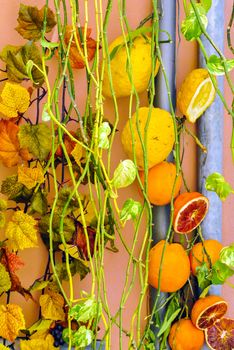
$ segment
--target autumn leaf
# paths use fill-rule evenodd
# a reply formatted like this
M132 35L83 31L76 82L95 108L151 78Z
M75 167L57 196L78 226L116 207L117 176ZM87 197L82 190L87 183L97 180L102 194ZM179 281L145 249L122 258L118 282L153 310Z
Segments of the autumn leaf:
M0 345L0 350L9 350L9 348L1 344Z
M32 77L34 85L38 87L42 85L44 81L44 76L42 72L41 73L42 65L41 54L37 46L31 41L23 46L18 46L8 45L4 47L0 54L0 59L6 63L7 77L8 75L9 80L16 82L21 82L26 79L30 79ZM33 66L31 71L30 76L26 66L28 61L31 61L41 69L39 70L34 66Z
M10 291L18 292L20 294L27 300L32 299L33 301L33 298L31 292L27 289L23 287L18 276L15 273L11 272L10 275L11 283L11 287Z
M57 321L57 320L64 321L65 319L65 314L63 309L64 305L64 300L63 296L58 293L52 291L48 291L48 293L43 295L41 295L39 302L40 303L42 316L46 319L54 320Z
M10 167L14 166L18 163L19 159L20 144L19 143L17 135L18 133L19 127L15 124L9 121L4 120L0 120L0 141L1 139L0 146L0 159L3 163L5 166Z
M9 200L13 200L18 203L25 203L29 201L32 196L33 192L32 190L28 190L25 186L18 182L18 176L16 175L6 177L2 182L1 187L1 193L7 196Z
M6 228L5 236L8 238L8 247L15 251L20 250L27 248L32 248L37 246L38 242L37 234L37 230L35 227L37 224L36 220L30 215L26 214L22 211L16 211L13 215Z
M75 147L77 143L71 139L69 135L65 134L63 137L64 146L65 146L68 156L70 156ZM56 151L56 156L61 157L63 156L63 150L61 145L59 145ZM74 137L76 137L76 133L72 131L70 131L70 134Z
M28 6L21 3L18 15L18 26L14 29L24 38L30 40L35 40L40 39L42 33L44 20L44 16L45 6L40 9L40 10L36 7ZM54 14L50 8L48 7L46 17L46 34L52 30L56 23Z
M34 167L36 168L31 168L24 166L19 166L18 169L18 182L22 183L25 186L29 189L35 188L34 187L38 184L42 184L44 181L44 174L42 169L40 166Z
M54 339L52 335L48 334L45 339L39 339L25 340L21 340L20 343L20 350L33 350L37 349L44 350L56 350L59 348L55 348L53 345L54 343Z
M11 282L9 274L6 270L5 266L4 265L0 263L0 293L7 292L11 287Z
M25 328L25 322L23 313L21 307L15 304L9 304L7 305L0 305L0 336L12 342L16 339L20 330Z
M73 39L71 45L69 55L70 61L73 68L81 69L85 67L85 63L77 48L76 44L75 39ZM86 39L88 61L91 61L94 57L97 45L96 41L90 37L91 33L91 29L89 28L88 27ZM71 34L73 30L72 26L67 26L64 40L67 46L70 40ZM84 51L81 42L79 34L78 27L76 31L76 32L79 44L84 56ZM84 29L82 26L81 31L82 29L82 33L84 36Z
M26 112L29 106L30 102L30 96L26 88L18 84L13 83L9 82L6 82L1 94L0 107L0 112L5 116L9 118L14 118L18 117L18 113L22 113Z
M49 153L51 149L51 143L52 141L51 132L49 128L46 124L42 124L34 125L25 124L20 126L19 134L18 135L21 147L23 148L27 147L30 153L31 153L37 158L40 160L45 160L49 154Z
M81 168L81 161L84 156L84 149L81 145L77 143L71 153L71 154L73 157L78 166Z
M5 247L1 249L2 256L1 258L1 262L6 268L8 272L14 272L18 270L24 266L24 263L20 256L14 253L15 252L11 252L6 248Z

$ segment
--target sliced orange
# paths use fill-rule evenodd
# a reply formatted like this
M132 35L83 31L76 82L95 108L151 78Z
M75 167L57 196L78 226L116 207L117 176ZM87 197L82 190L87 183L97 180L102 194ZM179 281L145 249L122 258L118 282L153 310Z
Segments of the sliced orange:
M178 196L174 203L174 210L173 225L175 232L182 234L186 234L194 230L204 219L208 211L209 203L208 198L201 194L197 192L187 192Z
M194 325L199 329L203 330L207 328L213 326L214 322L223 317L226 312L228 307L227 303L222 297L214 295L210 295L203 298L198 299L195 303L192 309L191 315L191 319Z
M207 344L211 350L230 350L234 349L234 321L233 319L225 318L221 318L215 322L213 326L210 327L205 330L205 336Z

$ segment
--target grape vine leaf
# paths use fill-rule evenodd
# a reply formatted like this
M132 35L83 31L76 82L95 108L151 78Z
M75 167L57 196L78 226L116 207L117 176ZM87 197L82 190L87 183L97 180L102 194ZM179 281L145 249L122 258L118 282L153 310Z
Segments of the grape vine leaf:
M227 279L234 275L234 270L233 270L219 260L218 259L212 267L212 283L217 285L224 284Z
M219 197L223 202L231 193L234 193L234 191L231 185L227 182L226 182L224 177L219 173L216 172L211 174L206 178L206 182L205 184L206 190L215 192Z
M32 76L34 85L38 87L42 85L44 81L44 76L42 72L41 73L42 67L42 63L40 50L38 48L31 40L23 46L18 46L8 45L4 47L0 54L0 59L6 63L7 77L8 75L9 80L16 82L21 82L26 79L30 79L27 70L27 62L31 61L41 69L39 70L34 66L32 67L31 76Z
M49 334L44 338L46 339L40 339L22 340L20 342L20 350L33 350L37 349L44 350L57 350L58 348L53 346L54 342L54 338Z
M7 196L9 200L13 200L18 203L25 203L29 201L32 196L33 192L32 190L28 190L25 186L18 182L18 176L16 175L11 175L13 176L9 176L2 181L1 189L1 193Z
M5 267L1 262L0 265L0 293L6 292L10 290L11 286L11 283L10 276Z
M46 9L46 6L43 6L40 10L36 7L24 5L21 2L17 20L19 25L14 29L25 39L32 40L36 40L41 38L43 28L44 18L44 13ZM50 32L56 24L55 16L52 10L48 7L46 15L46 33Z
M221 251L220 254L219 260L224 264L229 267L229 268L234 270L234 243L229 246L224 247Z
M0 350L9 350L9 348L1 344L0 345Z
M24 160L29 160L30 158L28 152L21 148L19 143L18 136L19 127L17 125L10 121L6 120L0 120L0 137L1 141L0 146L0 159L6 167L11 167L17 165L19 161L20 156L22 156Z
M74 38L71 43L70 51L69 53L69 57L71 64L73 68L81 69L85 67L85 64L84 59L80 53L78 49ZM97 45L96 41L90 37L91 33L91 29L89 28L88 27L86 35L87 55L87 60L90 61L94 58ZM69 43L70 39L73 32L73 30L72 26L67 26L66 29L64 40L67 46ZM77 27L76 32L76 33L78 41L81 51L84 57L84 51L82 43L81 43L78 29ZM84 29L85 28L81 27L82 34L84 37Z
M42 184L44 181L44 174L42 169L39 165L33 168L31 168L27 167L23 165L18 167L18 181L28 188L29 190L33 188L38 184Z
M207 68L210 73L214 75L224 75L226 71L229 72L234 68L234 59L225 59L225 61L224 61L219 57L215 55L212 55L208 58L207 63Z
M70 317L79 322L85 323L94 319L99 320L101 316L102 312L102 307L101 303L96 301L94 297L90 297L80 302L72 307L69 312Z
M46 319L48 319L58 321L58 320L63 321L65 320L64 305L64 299L62 295L58 293L52 291L48 291L47 294L41 295L39 302L40 303L42 316Z
M26 112L29 106L30 102L30 96L28 90L22 86L21 85L9 82L6 82L3 89L1 93L0 108L1 113L5 116L9 118L14 118L18 117L19 112L20 114Z
M34 192L34 193L30 200L31 203L29 209L29 214L38 213L43 216L47 213L48 205L47 197L45 193L40 189L36 192Z
M7 209L7 201L1 198L0 199L0 228L3 228L5 225L6 220L4 211Z
M8 304L6 305L0 305L0 336L12 342L16 339L20 330L25 328L25 322L23 313L21 307L15 304Z
M25 124L20 126L19 134L18 135L21 147L23 148L27 147L30 153L32 153L37 159L41 160L45 160L48 156L51 149L52 138L50 128L45 124L39 123L41 124L33 125Z
M195 12L193 8L191 8L186 18L182 21L181 26L181 31L185 38L189 41L195 40L197 38L202 34L202 31ZM199 15L200 20L204 28L206 28L208 24L208 21L206 15L206 11L202 5L200 4L195 4L196 9Z
M7 248L3 247L1 250L1 254L2 254L1 258L1 262L6 268L8 272L13 272L13 273L18 270L24 266L24 263L20 256L14 253L15 252L10 252Z
M8 240L7 244L13 251L22 250L26 248L30 248L37 247L38 243L37 232L36 226L37 222L33 217L27 214L22 211L16 211L13 215L6 228L5 235Z
M91 344L94 337L93 331L89 329L88 330L85 326L81 326L77 331L72 331L71 339L72 343L72 346L76 346L79 350L79 348L84 348ZM69 343L69 333L68 328L65 328L63 331L63 338L66 343Z

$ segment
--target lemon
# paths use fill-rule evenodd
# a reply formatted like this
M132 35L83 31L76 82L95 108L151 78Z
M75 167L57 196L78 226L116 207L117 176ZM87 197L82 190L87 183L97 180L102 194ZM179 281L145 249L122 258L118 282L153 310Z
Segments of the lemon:
M212 103L215 97L215 89L210 78L208 71L205 69L200 68L192 71L185 79L178 93L177 104L180 110L183 114L190 122L194 123L204 112Z
M131 47L130 54L132 74L132 80L135 87L137 93L141 93L147 89L149 82L151 74L152 69L151 48L151 41L150 37L139 36L134 39ZM122 97L130 96L132 89L127 70L127 53L126 48L124 44L124 39L122 35L113 41L110 45L108 49L110 53L119 46L119 48L113 58L110 62L110 66L113 84L114 91L117 98ZM112 97L108 73L107 64L105 67L103 83L103 95L108 97ZM159 67L159 63L157 59L155 70L155 75L157 74Z
M167 111L157 108L152 108L147 131L147 145L148 165L149 169L166 159L169 154L172 150L174 144L175 138L174 128L172 116ZM144 159L142 146L137 128L137 116L138 118L139 131L144 143L144 134L150 109L147 107L143 107L138 110L138 116L135 112L131 119L132 123L132 128L134 139L134 145L137 165L139 169L144 169ZM133 159L133 149L132 136L130 128L130 121L128 121L125 126L122 132L121 139L124 150L129 158Z

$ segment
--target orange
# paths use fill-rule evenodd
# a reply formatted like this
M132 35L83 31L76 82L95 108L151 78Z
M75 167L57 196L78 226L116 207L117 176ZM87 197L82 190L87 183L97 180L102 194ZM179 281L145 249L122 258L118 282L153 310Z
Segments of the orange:
M149 270L148 281L150 285L156 288L159 288L159 279L160 267L162 255L164 250L163 260L160 278L160 290L163 292L174 292L182 288L188 279L190 274L190 265L188 256L182 245L175 243L168 243L164 240L162 240L152 247L149 253ZM166 243L165 250L163 248Z
M208 345L210 349L217 350L223 350L227 349L229 350L234 349L234 319L226 318L221 318L214 323L214 325L205 330L205 336L207 344Z
M204 219L208 211L209 203L208 198L197 192L187 192L178 196L174 203L174 207L173 224L175 232L182 234L186 234L194 230Z
M214 295L209 295L205 297L198 299L195 303L192 309L191 315L191 319L194 325L198 328L203 330L213 325L216 320L221 318L222 317L223 317L227 310L227 303L222 297Z
M202 263L206 263L210 268L210 261L212 265L219 259L220 252L223 248L222 244L219 241L212 239L208 240L206 240L202 243L203 242L200 242L194 245L191 251L189 256L190 258L191 269L193 274L196 275L196 268L202 264Z
M173 324L171 328L168 341L170 346L172 350L200 350L202 347L204 343L204 332L200 330L197 329L193 324L190 319L182 319L177 322Z
M165 162L160 163L149 169L148 174L148 196L149 200L152 204L160 206L165 205L170 203L172 195L173 186L175 181L176 175L176 167L173 163ZM180 174L177 179L174 191L174 198L177 196L180 190L182 182L182 178ZM144 182L144 172L139 172L142 183Z

